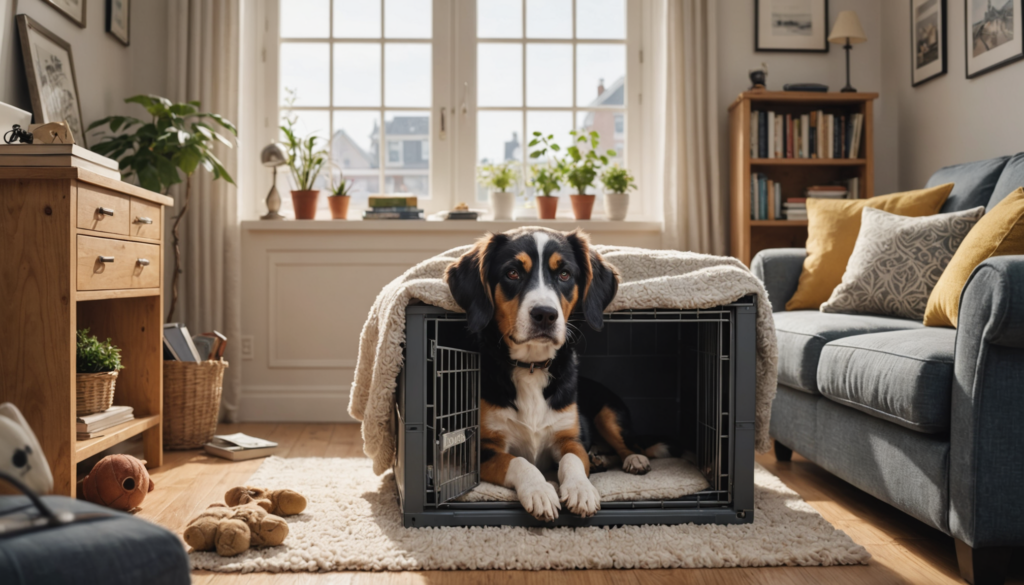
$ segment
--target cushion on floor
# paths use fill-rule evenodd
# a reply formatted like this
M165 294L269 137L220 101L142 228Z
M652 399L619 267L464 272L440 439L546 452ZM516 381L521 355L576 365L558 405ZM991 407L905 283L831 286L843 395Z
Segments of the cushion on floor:
M928 180L926 187L932 187L948 183L954 183L954 187L941 209L942 213L966 210L975 207L988 205L993 190L1000 176L1010 157L1005 156L996 158L944 167L935 172Z
M822 348L828 343L837 339L869 333L924 328L920 322L880 316L840 314L807 310L803 311L785 311L773 313L779 350L778 369L778 384L815 394L819 393L817 381L817 371Z
M822 350L817 375L818 388L823 395L832 400L910 429L927 433L939 433L949 430L956 330L929 328L852 336L828 343Z

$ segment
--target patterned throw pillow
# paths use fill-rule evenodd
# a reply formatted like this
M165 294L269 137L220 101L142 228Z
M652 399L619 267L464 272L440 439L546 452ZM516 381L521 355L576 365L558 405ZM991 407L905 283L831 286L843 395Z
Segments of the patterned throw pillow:
M959 212L920 217L906 217L867 207L862 212L861 226L856 243L840 285L835 288L829 300L820 307L821 312L840 313L862 313L884 315L922 321L930 293L963 240L984 213L984 206Z

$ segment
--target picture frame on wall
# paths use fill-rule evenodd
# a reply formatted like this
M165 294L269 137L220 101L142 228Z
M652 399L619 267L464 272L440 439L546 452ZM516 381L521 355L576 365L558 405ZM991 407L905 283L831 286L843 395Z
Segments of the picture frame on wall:
M85 131L70 44L57 36L26 15L20 14L16 16L35 123L67 122L76 142L87 148Z
M1024 58L1024 29L1022 29L1022 0L965 0L965 34L966 78L973 78Z
M47 4L54 8L67 18L82 28L86 28L86 0L42 0Z
M911 57L911 65L912 71L911 80L914 87L947 73L947 37L946 33L947 23L946 0L910 0L911 14L910 34L912 42Z
M828 0L755 0L755 50L759 52L814 52L825 53L829 52L828 33Z
M121 42L125 46L130 46L130 0L106 0L106 31Z

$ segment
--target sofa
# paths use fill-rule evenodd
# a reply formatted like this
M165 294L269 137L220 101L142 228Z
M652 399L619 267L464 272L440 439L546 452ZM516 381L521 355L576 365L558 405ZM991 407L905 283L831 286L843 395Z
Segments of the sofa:
M991 257L975 269L961 294L958 329L925 327L919 322L881 316L784 310L797 287L806 250L791 248L763 250L752 261L751 270L764 282L773 309L779 347L778 392L772 407L771 431L778 459L785 461L795 451L835 475L954 538L961 575L972 584L1002 583L1010 557L1024 545L1024 256ZM951 182L956 184L941 212L953 212L984 205L989 210L1024 182L1024 155L1020 154L942 168L929 179L928 187Z

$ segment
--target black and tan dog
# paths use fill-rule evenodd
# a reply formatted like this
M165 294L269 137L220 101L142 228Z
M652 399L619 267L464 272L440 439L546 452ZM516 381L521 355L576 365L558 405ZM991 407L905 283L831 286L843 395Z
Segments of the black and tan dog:
M481 480L515 489L524 508L537 518L549 521L556 518L562 501L571 512L590 517L600 508L600 496L589 480L591 464L606 461L596 454L603 446L620 458L625 471L641 474L650 470L648 458L668 450L661 443L642 449L631 432L628 409L621 399L598 383L578 377L577 355L567 340L569 315L578 308L590 326L598 331L603 325L603 312L617 292L618 274L590 247L587 236L579 231L563 233L544 228L530 227L487 236L447 269L445 277L455 301L466 310L468 331L478 335L482 355L481 420ZM558 466L559 494L545 479L541 472Z

